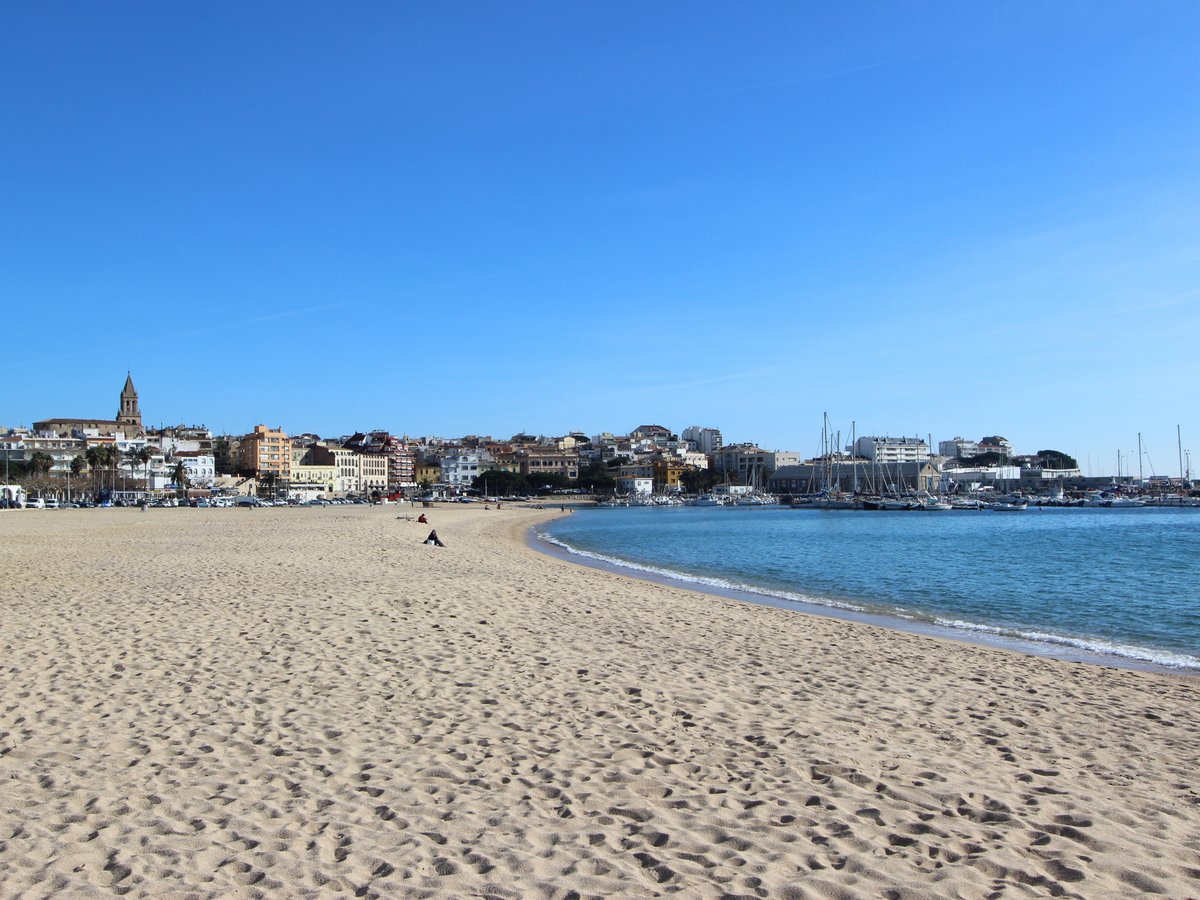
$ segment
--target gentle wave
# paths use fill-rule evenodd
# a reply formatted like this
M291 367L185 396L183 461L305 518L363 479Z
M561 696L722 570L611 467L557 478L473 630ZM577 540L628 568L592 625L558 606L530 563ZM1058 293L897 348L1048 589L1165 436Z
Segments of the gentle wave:
M1067 647L1093 654L1125 658L1169 668L1185 670L1200 670L1200 657L1097 639L1087 639L1040 631L1025 631L975 623L957 619L938 619L934 620L936 624L957 630L986 634L1036 643Z
M573 555L595 560L613 566L643 572L662 578L724 590L733 591L784 600L798 604L815 605L852 612L871 613L870 609L864 606L810 595L784 591L772 591L751 585L714 577L702 576L661 567L651 566L576 548L567 543L536 528L538 538Z
M955 619L915 614L901 608L881 606L873 607L819 596L779 590L770 590L754 585L634 562L617 557L580 549L538 528L534 531L539 539L570 554L615 567L641 572L661 578L723 591L732 591L800 604L871 615L879 615L920 624L931 624L954 631L985 635L1006 640L1061 647L1099 656L1115 657L1182 671L1200 671L1200 657L1098 639L1088 639L1041 631L1027 631Z

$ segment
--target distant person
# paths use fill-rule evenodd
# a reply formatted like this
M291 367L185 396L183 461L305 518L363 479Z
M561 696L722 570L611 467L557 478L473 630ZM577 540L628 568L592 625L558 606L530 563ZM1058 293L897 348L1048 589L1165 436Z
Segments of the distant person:
M418 516L416 522L423 524L429 524L425 514L423 513Z
M436 530L432 530L424 542L426 544L432 544L438 547L444 547L446 546L439 538Z

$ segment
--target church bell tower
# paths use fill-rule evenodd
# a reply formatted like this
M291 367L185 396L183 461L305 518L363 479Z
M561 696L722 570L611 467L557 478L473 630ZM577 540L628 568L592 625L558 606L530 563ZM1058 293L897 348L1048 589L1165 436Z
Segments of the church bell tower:
M142 419L140 411L137 392L132 381L131 375L127 373L127 378L120 396L120 405L116 421L121 424L126 432L140 432L142 428Z

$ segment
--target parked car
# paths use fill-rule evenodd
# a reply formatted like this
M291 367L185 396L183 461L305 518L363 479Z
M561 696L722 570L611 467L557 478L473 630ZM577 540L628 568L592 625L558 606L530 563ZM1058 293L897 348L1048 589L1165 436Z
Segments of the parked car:
M25 500L25 509L44 509L46 506L45 500L41 498L35 498L27 497Z

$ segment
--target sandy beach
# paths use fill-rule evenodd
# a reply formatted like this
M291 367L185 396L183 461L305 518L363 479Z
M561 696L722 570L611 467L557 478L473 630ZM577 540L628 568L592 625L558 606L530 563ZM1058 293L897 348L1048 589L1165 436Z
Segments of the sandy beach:
M447 547L428 547L411 507L30 511L0 512L3 597L0 618L0 896L230 897L346 895L372 897L1024 897L1200 896L1200 684L1197 679L1055 661L749 604L635 580L536 553L525 544L530 525L558 512L462 505L425 509Z

